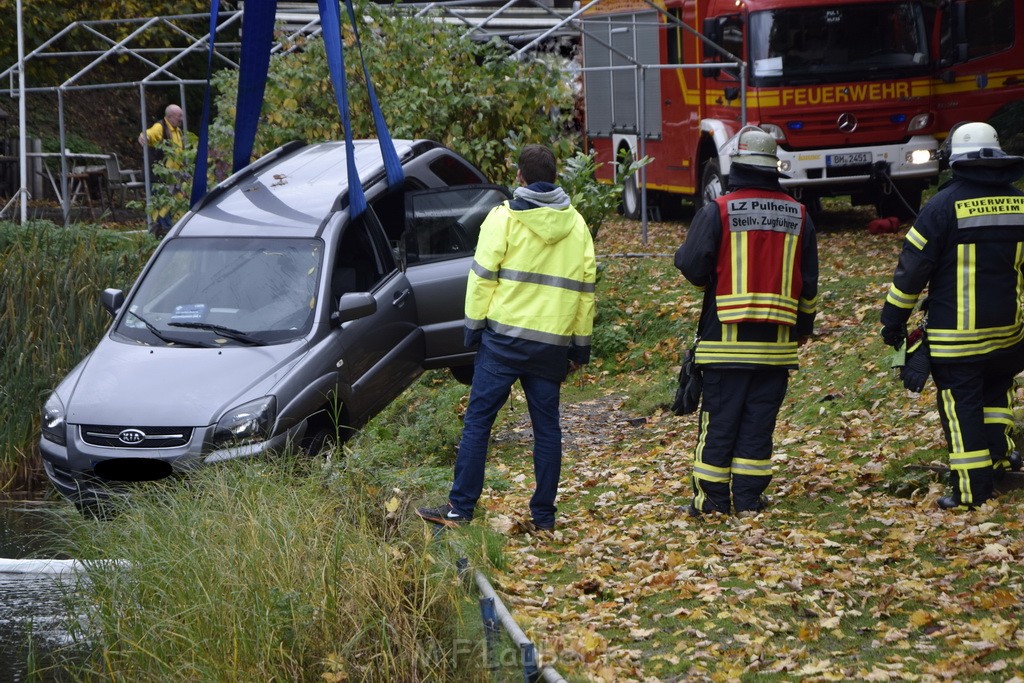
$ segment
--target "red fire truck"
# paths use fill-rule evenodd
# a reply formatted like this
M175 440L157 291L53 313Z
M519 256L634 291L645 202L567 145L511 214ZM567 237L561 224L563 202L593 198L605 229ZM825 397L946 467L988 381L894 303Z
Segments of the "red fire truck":
M933 85L937 133L941 138L955 124L962 121L990 121L999 129L1002 145L1015 144L1011 138L1024 132L1024 41L1015 40L1015 36L1024 36L1024 5L1013 0L933 0L926 4L926 15L937 39Z
M661 207L663 213L679 205L680 196L692 198L698 206L722 193L729 170L729 152L736 132L745 122L761 126L777 139L784 187L813 208L823 196L849 195L854 204L874 204L880 215L910 218L919 207L922 190L938 176L936 129L932 90L935 64L930 47L934 34L931 24L941 12L917 0L669 0L653 5L640 0L603 0L583 15L584 93L587 137L606 180L610 180L621 155L654 159L644 170L649 204ZM623 212L634 219L643 213L637 183L629 180L623 192Z

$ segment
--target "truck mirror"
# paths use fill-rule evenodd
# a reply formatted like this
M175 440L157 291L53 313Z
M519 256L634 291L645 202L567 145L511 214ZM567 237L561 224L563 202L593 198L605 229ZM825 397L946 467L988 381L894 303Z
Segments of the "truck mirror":
M722 33L722 25L719 17L708 17L703 20L703 35L711 41L717 44L721 43Z
M109 312L112 317L116 316L124 302L124 292L119 289L109 288L102 291L100 295L100 301L103 308Z
M725 100L730 102L735 100L739 98L740 91L738 87L728 87L724 89L724 94Z

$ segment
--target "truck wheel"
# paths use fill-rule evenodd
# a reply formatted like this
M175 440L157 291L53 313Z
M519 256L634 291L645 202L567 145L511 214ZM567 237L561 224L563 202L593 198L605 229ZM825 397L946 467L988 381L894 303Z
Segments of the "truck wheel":
M641 199L640 192L635 173L625 180L623 184L621 206L623 215L628 219L637 220L641 219Z
M898 196L895 191L885 194L880 191L876 197L875 204L876 212L879 218L894 216L898 217L901 222L910 221L915 219L920 208L922 196L922 187L897 183L896 188L899 192ZM904 200L899 199L901 194Z
M701 191L695 203L698 210L705 205L710 203L725 193L726 185L725 179L721 172L719 163L716 158L712 158L705 162L701 178Z

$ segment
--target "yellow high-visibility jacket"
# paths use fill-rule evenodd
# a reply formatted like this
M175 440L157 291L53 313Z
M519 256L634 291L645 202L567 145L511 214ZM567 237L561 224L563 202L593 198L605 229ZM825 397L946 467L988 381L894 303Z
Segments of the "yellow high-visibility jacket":
M583 364L589 360L593 324L596 265L592 236L582 216L565 200L563 209L541 206L521 210L512 207L532 206L516 199L511 206L508 201L493 209L483 223L467 285L465 315L468 342L480 341L499 353L504 360L524 371L564 379L568 359Z

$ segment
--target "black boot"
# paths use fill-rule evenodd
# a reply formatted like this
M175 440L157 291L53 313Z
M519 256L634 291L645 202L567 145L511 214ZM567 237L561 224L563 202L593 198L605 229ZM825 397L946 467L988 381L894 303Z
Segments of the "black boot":
M1021 470L1024 460L1018 450L1014 450L1007 455L1010 466L1010 470L1016 472Z
M961 504L959 500L953 495L945 496L938 499L937 502L938 507L944 510L973 510L977 508L977 505L970 504L968 505Z

